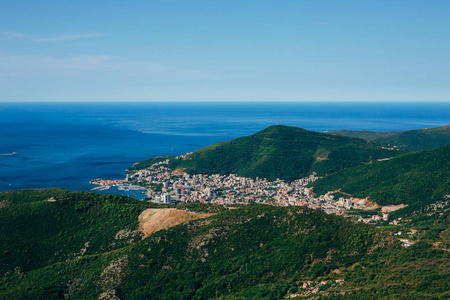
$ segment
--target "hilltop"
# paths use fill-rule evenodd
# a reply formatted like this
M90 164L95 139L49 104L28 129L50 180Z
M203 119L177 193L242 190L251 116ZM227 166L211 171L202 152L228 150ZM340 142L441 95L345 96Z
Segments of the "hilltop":
M377 162L340 171L318 180L310 185L316 194L324 194L329 191L339 191L348 195L360 198L370 197L370 199L381 205L396 204L405 204L410 206L406 209L411 212L418 209L423 208L430 204L440 200L446 195L450 195L450 144L436 149L405 154L394 158L390 160Z
M450 125L440 127L420 129L404 131L392 131L388 132L378 131L359 131L345 130L331 131L332 134L339 134L344 136L360 138L367 140L367 141L385 143L401 147L411 151L428 150L444 146L450 143Z
M139 230L138 217L149 208L168 208L122 197L54 189L4 192L0 194L2 203L0 223L3 254L0 258L2 269L0 283L0 298L15 299L211 299L281 299L290 295L303 295L308 297L357 298L423 296L448 298L449 253L433 249L424 240L404 250L396 239L367 224L355 224L351 220L302 207L277 207L266 205L254 205L236 206L232 209L215 205L183 204L174 207L191 211L215 213L206 218L194 220L154 232L144 239Z
M252 135L239 138L209 146L180 157L165 157L151 158L140 162L134 165L131 171L145 168L160 160L171 158L168 168L181 170L191 174L236 174L240 176L253 178L257 177L266 178L272 181L278 179L290 181L315 173L319 175L326 175L342 169L379 159L389 158L404 153L403 151L388 149L381 144L369 142L358 138L353 138L310 131L301 128L279 125L274 125Z

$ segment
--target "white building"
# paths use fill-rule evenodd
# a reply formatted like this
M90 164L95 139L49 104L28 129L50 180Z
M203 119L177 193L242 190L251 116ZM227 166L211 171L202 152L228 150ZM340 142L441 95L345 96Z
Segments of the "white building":
M166 193L162 194L161 198L161 202L165 204L169 204L171 203L171 199L170 194Z

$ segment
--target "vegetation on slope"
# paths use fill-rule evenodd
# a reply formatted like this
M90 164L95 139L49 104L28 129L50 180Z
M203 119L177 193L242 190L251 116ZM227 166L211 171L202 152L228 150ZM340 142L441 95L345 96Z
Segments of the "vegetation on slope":
M145 239L131 238L117 249L109 246L120 228L136 228L137 216L148 204L117 196L112 197L89 193L74 193L61 190L7 192L0 195L9 201L9 206L3 206L0 224L5 227L15 222L40 219L44 224L56 213L70 211L78 217L76 207L90 207L80 215L91 222L84 223L85 238L100 246L90 252L81 253L76 257L48 260L48 254L54 255L68 239L62 236L60 242L40 243L40 239L49 241L36 225L29 229L36 232L36 244L22 250L36 251L45 257L40 266L4 273L0 280L0 298L15 299L209 299L279 299L302 290L302 283L311 280L331 280L318 295L336 297L364 298L378 296L448 296L449 255L445 252L431 249L428 244L421 242L404 250L394 238L383 234L374 227L363 224L354 224L350 220L301 207L276 207L265 205L247 205L228 210L221 206L195 204L182 206L197 211L214 211L219 213L206 219L197 220L157 232ZM36 216L32 207L57 203L65 203L57 211L48 206ZM10 227L9 232L18 239L22 228ZM65 198L56 202L40 203L49 196ZM67 231L77 222L60 220ZM79 244L68 247L77 252L84 240L79 239ZM334 285L335 279L345 279L345 285ZM123 203L129 213L118 213ZM23 212L19 215L14 205L21 205ZM19 263L23 260L22 253L10 253L20 257Z
M5 274L0 290L1 295L13 298L43 296L50 290L55 298L70 294L80 298L96 298L102 293L115 293L123 298L182 299L200 298L205 299L212 297L217 291L218 295L245 295L256 297L267 294L273 299L283 297L293 278L298 280L306 276L313 278L327 274L333 269L350 266L375 249L375 243L384 239L367 225L352 225L348 220L303 208L279 208L262 205L243 207L225 212L203 220L198 220L158 232L145 240L131 239L120 250L111 252L106 250L116 249L109 244L119 230L137 220L137 215L145 203L132 203L138 213L125 222L114 211L122 205L103 211L115 201L105 196L93 194L83 195L76 193L66 193L60 202L72 208L59 207L57 211L47 206L38 216L31 208L35 205L58 204L58 202L42 204L38 201L22 203L23 214L19 214L14 210L3 211L2 226L8 226L12 223L43 220L53 222L52 216L64 211L76 212L76 207L98 203L95 215L99 220L99 224L89 217L93 213L86 209L83 214L91 222L83 224L84 239L72 228L76 222L72 220L61 225L65 230L73 230L67 235L78 241L76 245L62 235L60 241L53 241L36 226L30 227L30 232L36 232L33 245L27 245L21 250L34 251L43 256L39 265ZM97 245L89 252L80 253L75 257L58 254L62 246L72 250L81 248L86 239ZM10 227L9 242L28 240L19 236L22 228ZM17 257L16 265L25 260L21 253L10 253L9 257ZM121 202L127 207L126 198L115 196ZM51 259L55 252L61 259ZM115 229L108 229L109 225Z
M450 125L440 127L394 132L359 131L343 130L335 131L331 132L345 136L366 139L364 140L375 142L385 143L405 148L411 151L426 150L433 149L450 144Z
M361 139L351 138L338 135L325 134L294 127L276 125L267 128L255 134L212 145L194 152L185 159L175 159L171 157L159 157L146 160L134 165L133 170L145 168L156 162L168 158L172 159L168 167L174 169L181 168L192 174L236 174L247 177L259 177L274 180L278 178L290 181L306 176L314 172L320 175L332 173L342 169L354 166L373 160L395 156L403 152L383 149L381 144L369 143Z
M0 257L0 274L20 273L44 267L56 263L75 259L84 255L96 254L113 250L122 247L136 237L133 233L138 225L138 217L142 210L150 205L134 199L113 195L105 195L83 192L71 192L61 189L49 189L47 190L29 190L11 191L0 193L0 201L3 205L0 209L0 247L2 255Z
M440 200L446 195L450 195L450 145L448 145L437 149L406 154L387 161L376 162L344 170L323 178L309 185L314 187L313 191L318 194L324 194L329 191L334 191L338 190L356 197L362 198L369 197L377 203L381 205L396 204L405 204L409 205L404 211L412 212L418 209Z
M121 292L137 298L207 299L217 294L221 296L230 295L258 298L278 299L283 297L292 282L307 278L315 278L328 274L334 269L350 266L372 251L376 251L376 242L382 240L371 227L351 224L348 220L298 207L284 208L261 205L253 205L239 208L210 218L208 221L202 220L175 227L166 232L160 232L136 245L136 254L129 260L134 262L130 267L135 271L124 278L124 285L120 288Z
M401 249L393 248L376 254L361 262L353 268L348 268L345 276L346 284L337 288L332 288L323 295L328 294L330 299L384 299L388 300L393 299L448 299L450 296L450 256L447 252L433 248L430 244L421 241L405 249ZM329 298L324 295L319 298Z

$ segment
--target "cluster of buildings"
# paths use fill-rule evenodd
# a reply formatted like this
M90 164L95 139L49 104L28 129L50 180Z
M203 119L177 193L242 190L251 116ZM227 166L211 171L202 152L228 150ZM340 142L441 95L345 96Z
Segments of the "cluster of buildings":
M294 298L306 296L313 294L315 294L324 289L327 285L333 284L340 285L344 284L345 281L342 279L337 279L333 281L332 280L318 281L309 281L303 282L303 284L298 293L291 294L286 298Z
M389 219L389 214L385 213L383 213L382 216L381 216L377 214L372 216L368 218L359 217L358 220L358 221L363 222L369 224L373 223L377 223L377 222L382 220L384 221L388 221ZM394 220L395 222L397 221L395 220ZM392 223L391 221L390 225ZM395 225L397 225L396 223Z
M446 195L439 201L434 202L436 203L432 203L425 207L420 209L419 210L412 213L412 215L421 215L425 214L427 216L431 216L437 214L441 214L447 209L450 207L450 195Z
M158 203L191 202L200 202L222 204L264 203L282 206L305 206L332 214L344 215L350 208L362 208L365 200L357 199L348 199L340 198L337 202L331 192L315 198L311 190L305 186L319 178L315 174L288 183L281 180L269 181L265 178L250 178L238 176L234 174L224 175L216 174L210 175L198 174L192 175L182 172L174 172L166 166L171 162L167 159L156 163L145 169L127 174L125 182L138 184L142 186L147 186L147 196L149 200Z
M156 203L169 204L179 202L197 202L221 204L223 205L257 203L285 206L304 206L331 214L335 214L348 217L348 210L353 209L366 209L366 199L352 198L348 199L342 198L336 199L332 191L314 198L311 188L306 188L308 184L318 179L314 174L288 183L281 180L269 181L265 178L253 178L241 177L234 174L225 175L215 174L211 175L199 174L192 175L184 172L173 171L168 166L171 160L167 159L156 163L147 168L128 173L125 180L110 180L94 179L89 183L99 185L99 189L112 186L141 188L145 189L148 200ZM375 224L381 221L389 221L389 225L401 225L402 218L389 220L389 212L402 208L406 205L392 205L383 207L381 213L365 217L358 216L357 220L364 223ZM446 196L444 200L427 209L434 212L450 204L450 196ZM313 285L309 284L303 288L310 293L316 293L320 284ZM401 244L406 247L414 243L405 239ZM416 230L412 229L408 234L416 234ZM180 158L189 159L189 153ZM394 234L392 235L402 235L401 231Z
M148 189L147 195L150 200L158 203L183 202L203 202L223 204L254 203L269 203L280 205L302 205L315 207L319 205L315 200L310 189L305 186L319 178L312 175L308 177L302 178L288 184L282 180L269 181L265 178L257 178L255 179L238 176L234 174L226 175L215 174L211 175L198 174L194 175L186 174L176 175L166 165L170 162L167 160L153 164L148 168L127 174L126 181L131 183L136 182L150 186L160 186L160 189Z
M135 171L127 174L125 181L115 181L127 184L137 184L146 188L148 201L167 204L179 202L194 202L213 203L225 205L236 204L261 203L283 206L306 206L313 209L324 211L325 213L346 216L349 209L365 209L365 199L351 198L347 199L343 198L335 199L332 191L318 197L314 197L311 189L305 186L319 178L314 175L302 178L289 183L282 180L269 181L265 178L253 178L241 177L234 174L225 175L215 174L211 175L199 174L192 175L184 172L175 172L167 167L171 160L167 159L156 163L145 169ZM383 221L388 221L393 225L400 225L400 220L389 220L389 211L401 208L402 206L385 209L381 215L376 214L366 218L358 217L358 221L373 224ZM182 159L189 159L187 153Z

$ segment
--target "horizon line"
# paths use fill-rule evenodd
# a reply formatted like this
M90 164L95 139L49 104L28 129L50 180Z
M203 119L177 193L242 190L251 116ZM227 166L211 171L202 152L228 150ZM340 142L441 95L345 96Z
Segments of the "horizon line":
M78 103L82 104L93 103L450 103L450 100L141 100L143 101L137 100L98 100L92 101L86 100L58 101L44 100L42 101L0 101L0 103L8 104L47 103Z

